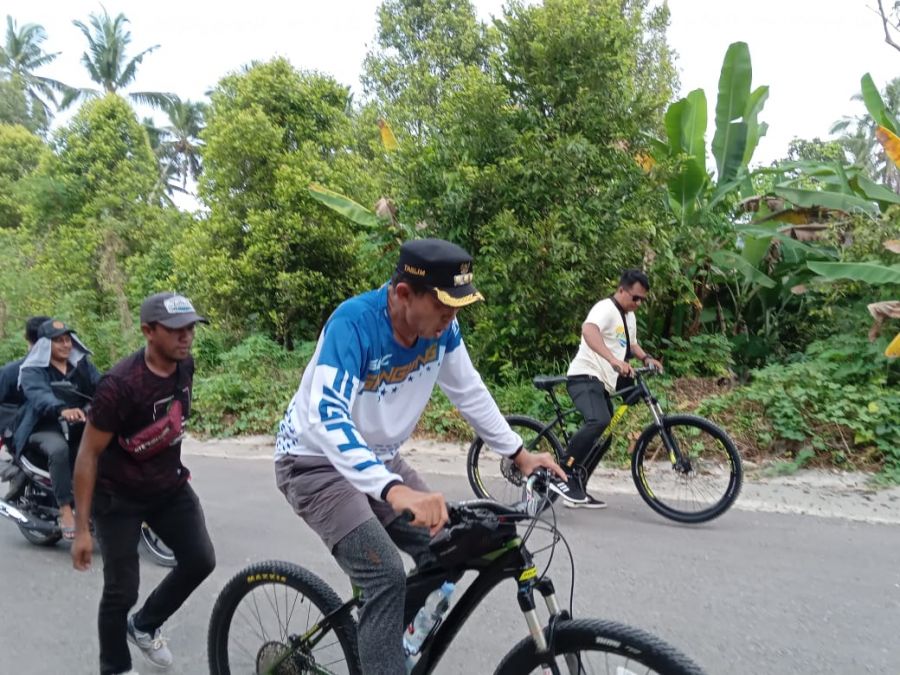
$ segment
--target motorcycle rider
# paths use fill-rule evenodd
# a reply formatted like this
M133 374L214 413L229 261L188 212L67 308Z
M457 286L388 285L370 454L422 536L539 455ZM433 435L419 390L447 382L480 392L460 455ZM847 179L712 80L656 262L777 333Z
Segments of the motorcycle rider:
M24 398L18 386L19 370L25 357L7 363L0 368L0 444L6 448L10 455L13 455L12 439L20 407L24 402ZM0 481L9 483L8 495L15 494L25 481L25 477L22 471L12 462L5 459L0 464ZM41 315L31 317L26 321L24 337L29 351L37 340L39 326L51 317Z
M34 447L47 457L53 490L60 511L59 522L64 539L72 540L75 534L74 499L72 477L74 462L83 427L80 423L86 420L84 408L86 402L93 396L100 374L89 358L90 352L67 325L57 319L50 319L41 324L37 334L37 340L20 367L18 382L25 399L24 412L15 432L14 445L19 453ZM62 397L60 383L68 383L73 397ZM60 418L72 426L67 440L60 423Z

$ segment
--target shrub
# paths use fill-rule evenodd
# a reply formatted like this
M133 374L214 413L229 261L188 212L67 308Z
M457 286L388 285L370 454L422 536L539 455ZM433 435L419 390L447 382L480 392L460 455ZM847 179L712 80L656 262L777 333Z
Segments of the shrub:
M881 467L883 479L900 483L900 395L898 369L883 356L884 340L870 345L863 337L840 335L813 343L793 363L773 365L754 371L752 381L748 386L708 401L700 410L708 414L755 404L761 407L766 420L756 419L751 426L761 447L781 443L795 455L811 449L818 460L849 468Z
M686 377L691 376L708 377L731 376L734 364L731 345L726 336L719 334L700 334L687 339L673 337L664 341L667 345L664 355L665 359L664 363L667 373L674 377Z
M201 434L224 436L259 433L273 433L298 385L303 369L314 351L314 343L302 343L297 350L288 351L264 335L252 335L227 351L221 353L211 373L206 373L200 368L195 378L194 407L195 413L191 423L192 430ZM214 363L212 347L207 353L201 349L200 356L207 364ZM208 345L220 339L214 332Z

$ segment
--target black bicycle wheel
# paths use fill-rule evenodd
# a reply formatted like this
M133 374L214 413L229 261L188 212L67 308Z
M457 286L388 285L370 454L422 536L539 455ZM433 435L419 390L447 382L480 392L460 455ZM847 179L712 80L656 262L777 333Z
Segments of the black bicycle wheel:
M648 427L638 441L632 459L632 475L638 491L647 504L659 514L676 521L686 523L700 523L714 519L729 509L738 497L742 483L742 466L739 453L727 433L706 419L690 415L664 417L665 431L680 450L682 458L679 462L670 454L659 427Z
M505 504L515 503L523 498L524 477L518 470L513 461L494 452L481 437L476 436L469 448L467 459L467 474L472 489L479 498L492 499ZM550 453L557 462L563 451L560 442L551 430L541 433L545 425L535 419L525 416L513 415L506 418L512 429L522 437L526 451Z
M343 602L328 585L314 574L294 564L278 561L267 561L252 565L237 573L226 585L218 597L211 615L208 636L208 657L211 675L297 675L309 673L344 675L359 675L356 622L349 612L332 618L332 628L320 636L309 636L310 631L326 616L339 608ZM299 647L286 657L292 640L301 636L310 637L314 644Z
M572 675L603 673L610 675L630 673L669 675L702 675L702 669L677 650L656 637L639 629L615 622L595 619L583 619L560 622L553 632L552 639L548 628L545 634L560 671ZM538 654L533 639L529 636L520 642L503 658L494 675L522 675L549 672L543 668L545 656Z
M147 557L157 564L164 567L175 567L177 563L176 557L172 551L146 523L143 523L141 527L141 536L139 542L139 547Z

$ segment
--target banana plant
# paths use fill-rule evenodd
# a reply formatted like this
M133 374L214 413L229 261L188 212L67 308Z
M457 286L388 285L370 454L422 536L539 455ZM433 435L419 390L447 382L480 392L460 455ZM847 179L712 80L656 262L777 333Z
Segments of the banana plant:
M716 181L712 179L707 167L706 133L708 122L707 98L703 89L697 89L668 107L665 117L666 141L654 140L650 144L658 160L667 159L675 162L676 168L669 177L667 185L670 207L681 225L705 221L709 213L733 193L750 190L748 165L761 137L767 133L767 124L758 120L768 96L768 86L751 89L752 65L747 43L737 42L729 46L721 69L715 113L715 132L710 146L716 169Z
M384 254L407 239L414 238L424 227L423 223L412 226L402 223L396 218L397 208L389 198L383 197L374 205L374 212L347 196L316 183L311 183L308 187L309 194L322 204L356 224L362 226L365 236L364 251ZM383 119L378 119L377 124L382 143L386 152L390 153L399 149L399 144L389 124Z

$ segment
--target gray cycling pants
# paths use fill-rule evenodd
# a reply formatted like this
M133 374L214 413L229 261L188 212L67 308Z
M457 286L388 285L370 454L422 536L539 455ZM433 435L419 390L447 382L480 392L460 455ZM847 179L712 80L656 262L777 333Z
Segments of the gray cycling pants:
M355 586L362 590L363 604L359 612L358 649L363 675L401 675L405 673L404 656L402 647L403 617L406 588L406 574L398 547L412 556L418 565L426 561L430 555L428 530L412 526L404 521L395 521L386 528L373 516L340 540L333 549L334 557Z

